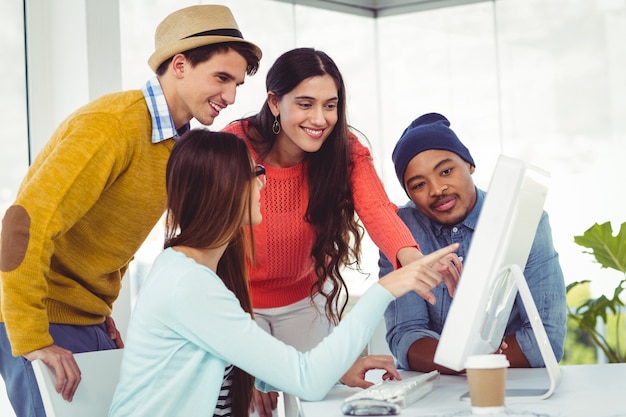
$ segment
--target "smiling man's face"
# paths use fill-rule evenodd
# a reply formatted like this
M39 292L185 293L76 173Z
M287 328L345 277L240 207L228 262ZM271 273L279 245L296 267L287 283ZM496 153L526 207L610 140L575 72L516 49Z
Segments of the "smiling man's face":
M407 193L418 209L428 217L444 225L452 225L460 223L469 214L476 202L476 194L472 176L475 168L455 153L449 151L433 149L421 152L412 159L407 166L404 176L404 183Z

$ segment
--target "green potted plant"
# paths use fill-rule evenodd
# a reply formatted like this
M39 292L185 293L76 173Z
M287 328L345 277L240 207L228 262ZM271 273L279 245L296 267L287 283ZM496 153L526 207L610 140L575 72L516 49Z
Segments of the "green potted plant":
M595 298L589 297L576 307L568 309L568 318L577 326L576 330L584 333L595 347L600 349L606 356L610 363L626 362L626 347L619 343L625 339L626 327L624 316L626 311L622 295L626 285L626 222L621 224L619 233L614 237L610 221L602 224L595 224L580 236L575 236L574 240L578 245L591 250L583 252L593 255L602 268L610 268L625 274L615 287L611 298L604 295ZM570 283L567 287L567 294L582 286L588 286L590 279ZM603 322L608 332L598 331L599 319ZM610 332L615 337L606 337Z

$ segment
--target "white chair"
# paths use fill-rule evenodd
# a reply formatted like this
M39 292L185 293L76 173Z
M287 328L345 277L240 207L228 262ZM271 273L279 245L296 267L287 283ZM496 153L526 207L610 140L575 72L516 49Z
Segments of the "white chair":
M55 375L52 369L39 360L32 361L32 365L40 391L47 417L107 417L112 398L119 378L121 361L123 350L119 349L108 350L75 354L74 356L81 370L81 381L71 402L65 401L55 389Z

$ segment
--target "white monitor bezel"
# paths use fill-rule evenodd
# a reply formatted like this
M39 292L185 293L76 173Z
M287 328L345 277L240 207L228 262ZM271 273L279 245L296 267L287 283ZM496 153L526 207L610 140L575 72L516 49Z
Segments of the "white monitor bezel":
M550 378L550 386L545 390L507 391L507 396L519 398L547 398L553 393L560 380L560 370L522 271L525 266L542 213L549 182L549 174L520 160L501 155L496 164L457 289L442 331L434 359L435 363L461 372L468 355L493 353L499 346L518 290L529 318ZM489 301L489 295L493 290L495 277L499 275L508 276L508 297L499 308L501 320L491 332L495 338L490 342L482 339L484 317Z

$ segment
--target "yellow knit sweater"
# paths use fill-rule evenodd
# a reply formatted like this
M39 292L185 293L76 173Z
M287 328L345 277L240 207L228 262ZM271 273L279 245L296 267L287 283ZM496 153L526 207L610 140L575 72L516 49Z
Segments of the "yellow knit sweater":
M165 168L174 140L168 140L155 144L151 144L151 118L141 91L135 90L105 96L76 111L62 123L31 166L19 190L15 203L7 211L3 220L0 253L1 302L0 321L4 321L11 342L13 354L18 356L54 343L48 332L48 323L87 325L102 323L105 317L111 314L112 304L119 294L122 277L130 261L164 211L166 203Z

